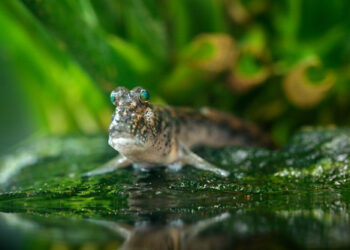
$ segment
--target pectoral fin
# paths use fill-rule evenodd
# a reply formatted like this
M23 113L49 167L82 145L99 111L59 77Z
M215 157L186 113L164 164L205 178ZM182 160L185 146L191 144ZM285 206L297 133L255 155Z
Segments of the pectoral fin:
M183 156L182 154L181 159L182 163L190 165L198 169L209 171L213 172L221 176L226 177L230 174L229 172L219 168L210 163L191 151L191 150L184 146L182 146L182 150Z
M116 170L122 168L129 166L131 163L126 157L122 155L118 155L109 161L99 168L96 169L85 173L84 172L83 176L93 176L108 173Z

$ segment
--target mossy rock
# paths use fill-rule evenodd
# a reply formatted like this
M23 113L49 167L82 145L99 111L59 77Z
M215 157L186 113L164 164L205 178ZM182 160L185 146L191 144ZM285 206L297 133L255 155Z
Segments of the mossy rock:
M68 246L82 245L91 239L98 244L122 244L122 239L117 237L105 226L89 220L120 221L134 226L142 222L166 225L172 221L182 220L189 224L227 212L231 215L227 220L214 225L206 230L203 235L213 235L245 242L246 239L260 239L264 244L285 248L290 244L301 247L345 247L350 245L347 236L350 232L349 215L349 181L350 129L306 129L296 134L287 145L277 150L269 150L261 148L229 147L220 149L202 148L197 149L198 154L217 165L231 172L230 178L222 178L208 172L200 171L188 166L177 172L162 168L145 171L128 168L104 175L82 178L82 174L99 166L117 154L107 144L106 135L86 136L40 137L23 142L10 154L2 157L0 167L0 209L3 228L16 227L27 244L55 244L57 239ZM41 236L47 227L60 232L59 236L49 233L43 241ZM74 231L76 227L82 227L80 237L69 237L65 232ZM24 229L22 224L35 228L30 234Z

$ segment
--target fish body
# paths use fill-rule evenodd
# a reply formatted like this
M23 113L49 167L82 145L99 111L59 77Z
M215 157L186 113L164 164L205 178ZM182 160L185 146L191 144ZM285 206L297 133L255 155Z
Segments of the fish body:
M116 107L109 128L109 145L119 152L120 156L112 161L104 168L110 170L126 166L132 164L150 167L179 164L188 164L204 170L212 171L220 175L227 176L228 172L220 169L203 159L191 151L194 147L199 146L221 147L234 145L257 146L265 146L270 144L269 138L265 135L255 126L243 120L226 113L211 109L205 108L198 110L186 108L156 105L149 103L149 92L140 86L130 90L123 87L117 87L111 94L111 101Z

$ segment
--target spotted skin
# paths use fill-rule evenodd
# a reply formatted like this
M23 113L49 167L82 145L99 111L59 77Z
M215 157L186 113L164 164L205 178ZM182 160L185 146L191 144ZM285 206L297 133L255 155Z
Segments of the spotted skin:
M254 126L240 119L225 113L208 108L197 110L186 108L178 108L167 106L152 105L148 100L143 100L145 96L149 96L142 87L137 87L129 91L129 90L123 87L117 87L111 94L111 100L116 107L109 128L109 145L121 154L115 159L113 159L101 168L88 173L87 175L101 174L107 172L133 164L139 166L147 167L162 166L168 166L188 164L200 169L213 172L221 176L229 176L228 172L217 167L206 161L191 151L193 147L201 145L216 147L235 145L258 146L269 146L270 142L269 138L263 134Z

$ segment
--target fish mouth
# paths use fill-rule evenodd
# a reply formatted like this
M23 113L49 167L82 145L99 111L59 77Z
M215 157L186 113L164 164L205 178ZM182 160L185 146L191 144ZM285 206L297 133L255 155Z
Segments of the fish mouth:
M134 147L137 145L137 141L135 137L129 134L125 133L117 133L119 134L110 135L108 140L108 144L113 148L118 151L119 151L123 148L126 149Z
M121 139L119 138L128 139L135 139L135 137L134 136L127 133L110 133L109 137L115 139Z

